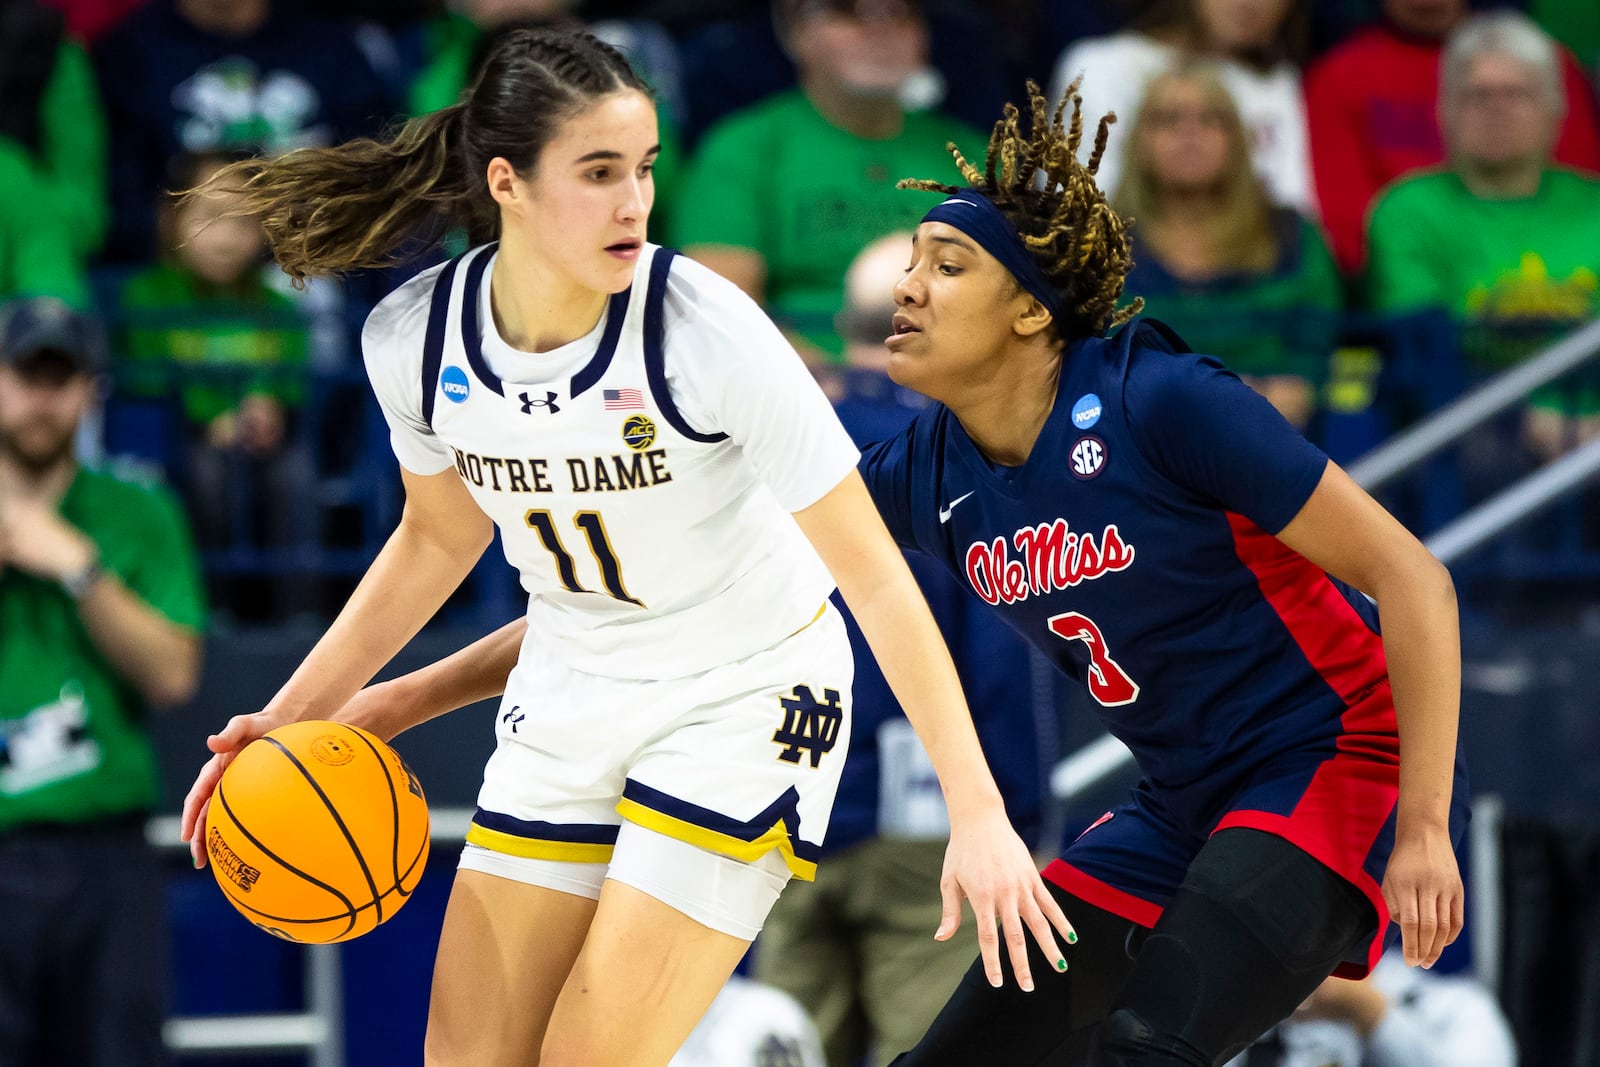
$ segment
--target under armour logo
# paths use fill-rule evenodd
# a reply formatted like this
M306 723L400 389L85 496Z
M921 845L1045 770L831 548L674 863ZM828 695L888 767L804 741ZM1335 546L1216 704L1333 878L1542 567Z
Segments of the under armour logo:
M514 734L518 732L518 724L526 719L525 713L520 713L520 705L514 705L512 708L504 713L501 718L501 722L509 724L511 729Z
M526 391L519 394L522 405L521 411L525 414L531 414L535 408L544 408L551 414L559 412L560 408L556 402L559 394L553 391L549 391L544 398L532 399Z
M834 747L843 718L839 690L823 689L824 702L817 701L809 685L796 685L792 697L781 698L780 702L785 714L784 724L773 734L772 741L786 747L777 757L782 761L800 763L802 749L809 751L811 768L817 768L822 757Z

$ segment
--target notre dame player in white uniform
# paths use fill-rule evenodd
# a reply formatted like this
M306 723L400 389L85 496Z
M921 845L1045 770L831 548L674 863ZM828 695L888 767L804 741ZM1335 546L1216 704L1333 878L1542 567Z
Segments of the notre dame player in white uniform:
M848 743L851 664L841 622L826 601L834 583L792 518L852 474L858 455L814 380L772 323L731 283L670 251L644 245L630 287L613 296L589 334L531 360L499 337L488 302L498 249L486 246L420 276L386 299L369 319L363 341L368 368L404 468L423 477L452 469L500 530L503 546L530 596L527 633L498 715L499 746L489 763L463 866L593 897L608 874L668 901L708 926L751 940L789 873L811 877ZM670 847L662 835L755 866L765 876L698 875L699 853ZM636 842L612 859L619 828Z
M364 340L370 376L390 424L407 500L400 522L338 618L265 709L236 717L206 742L213 753L184 803L184 834L201 864L206 808L224 766L243 745L285 721L337 717L389 738L439 712L506 691L479 808L452 892L436 957L425 1054L429 1065L664 1066L733 970L787 878L810 873L847 741L850 663L837 618L823 605L836 581L932 758L952 812L942 931L953 931L966 896L997 985L1002 944L1028 989L1027 934L1064 968L1053 930L1071 931L1005 817L950 662L927 609L852 466L855 452L790 347L734 287L644 241L658 140L653 102L621 55L588 35L514 31L494 47L461 103L406 124L391 137L245 162L221 171L207 187L241 188L246 209L260 216L281 267L295 279L385 263L441 211L482 238L481 248L400 288L371 315ZM530 595L529 617L510 682L496 637L397 684L355 695L430 617L490 544L495 523Z

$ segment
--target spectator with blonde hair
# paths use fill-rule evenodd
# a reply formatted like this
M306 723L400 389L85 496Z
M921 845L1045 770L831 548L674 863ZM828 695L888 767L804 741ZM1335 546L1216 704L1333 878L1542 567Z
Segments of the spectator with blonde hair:
M1079 41L1061 54L1052 79L1051 99L1058 99L1080 73L1084 115L1097 116L1110 111L1125 120L1137 113L1149 81L1189 57L1206 57L1217 63L1218 76L1232 95L1250 135L1256 169L1277 201L1309 213L1315 209L1299 66L1307 43L1310 4L1305 0L1160 0L1135 27L1122 33ZM1099 164L1098 183L1105 190L1117 189L1131 140L1113 130Z
M1113 204L1134 221L1135 264L1127 279L1128 291L1144 298L1150 313L1174 326L1199 351L1226 353L1229 367L1243 376L1299 429L1309 426L1334 339L1340 302L1339 273L1316 226L1291 209L1274 203L1253 169L1247 131L1232 98L1212 65L1191 62L1159 76L1151 83L1127 141L1127 165Z

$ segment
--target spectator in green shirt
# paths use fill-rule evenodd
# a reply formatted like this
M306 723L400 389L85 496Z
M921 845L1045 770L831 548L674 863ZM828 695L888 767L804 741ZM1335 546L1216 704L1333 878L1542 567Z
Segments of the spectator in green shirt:
M1550 165L1551 154L1564 106L1558 53L1549 37L1521 13L1499 12L1469 19L1449 40L1442 67L1440 110L1448 161L1444 168L1397 181L1378 199L1369 221L1371 252L1367 282L1368 300L1379 310L1446 309L1461 323L1467 371L1480 376L1516 363L1600 312L1600 182ZM1536 458L1547 459L1600 431L1600 389L1581 375L1536 392L1523 419L1522 439Z
M1147 313L1170 324L1195 350L1217 355L1261 393L1298 429L1310 425L1335 343L1342 287L1336 265L1317 227L1290 208L1274 204L1252 164L1249 138L1234 99L1211 66L1194 62L1152 79L1128 137L1125 171L1113 200L1118 211L1136 222L1132 232L1135 264L1126 281L1127 293L1145 298Z
M780 23L799 72L799 88L778 93L721 121L706 134L679 187L674 239L689 254L740 286L761 304L812 362L840 362L845 347L832 321L843 301L844 276L855 254L878 236L913 228L939 197L895 189L901 177L933 175L954 183L960 177L943 145L953 141L977 154L986 141L974 131L940 114L907 112L897 96L908 79L925 65L929 40L921 12L911 0L781 0Z
M37 210L42 196L32 162L22 150L0 139L0 300L23 295L52 295L79 307L88 306L88 289L80 258L57 215Z
M291 299L269 285L264 267L265 237L257 219L229 215L240 199L236 192L216 191L164 205L162 230L167 252L164 260L129 278L122 291L119 339L120 373L127 394L155 396L178 390L188 430L181 481L202 547L213 549L249 543L268 548L290 548L309 536L308 502L314 493L313 463L296 425L308 384L309 328ZM175 169L183 188L199 186L228 161L224 156L198 156ZM310 606L298 603L281 607L298 611Z
M160 1039L164 1010L165 899L163 870L144 838L144 824L158 797L156 759L145 727L148 711L187 700L197 686L204 616L197 562L181 513L171 497L147 485L78 466L73 449L76 430L92 407L100 364L89 323L58 300L39 298L12 303L0 316L0 917L0 1056L7 1064L150 1067L168 1062Z
M109 218L106 120L91 62L81 44L67 35L63 14L35 0L0 0L0 139L23 152L32 167L39 191L30 208L46 207L54 212L78 258L86 259L99 249Z

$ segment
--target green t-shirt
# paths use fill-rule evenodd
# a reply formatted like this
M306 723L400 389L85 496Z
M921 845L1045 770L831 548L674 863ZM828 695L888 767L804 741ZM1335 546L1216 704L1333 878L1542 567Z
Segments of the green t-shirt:
M899 134L887 139L865 139L828 123L799 89L777 94L721 122L710 131L687 169L676 207L676 240L680 247L723 245L760 252L766 265L766 309L780 325L837 357L844 347L833 325L842 304L844 275L857 253L872 240L898 230L911 231L940 195L897 190L894 183L905 178L925 178L965 186L945 146L953 140L969 158L982 158L988 139L953 119L930 113L909 113Z
M0 830L28 823L87 823L95 819L150 810L159 799L155 755L142 724L145 708L137 693L121 679L95 648L79 617L75 603L58 584L7 568L0 570ZM146 603L177 625L197 632L204 626L204 605L196 553L178 505L167 492L105 473L80 469L60 505L61 516L95 542L105 567Z
M1342 296L1338 269L1317 227L1286 208L1272 219L1280 257L1272 269L1261 272L1238 271L1198 281L1180 278L1165 269L1153 255L1141 252L1136 231L1133 248L1135 265L1127 280L1124 300L1140 295L1146 299L1146 313L1171 325L1195 351L1215 355L1237 373L1248 375L1294 375L1320 384L1327 375L1330 356L1336 345Z
M207 423L234 408L247 393L267 393L291 408L303 402L309 355L309 328L294 303L255 274L229 290L214 289L172 264L161 263L130 277L122 290L117 351L124 364L117 369L124 389L135 395L160 395L169 389L173 369L188 383L181 392L187 417L198 423Z
M1398 181L1380 196L1370 217L1370 251L1366 291L1371 305L1379 311L1405 311L1437 306L1451 312L1462 325L1464 350L1470 370L1481 375L1511 366L1600 312L1600 182L1568 170L1546 170L1537 194L1526 198L1494 201L1473 196L1456 173L1442 169ZM1592 387L1585 384L1579 404L1583 412L1597 410ZM1541 393L1541 406L1553 394Z
M54 295L80 308L89 306L88 288L80 259L57 213L39 211L37 205L48 200L40 187L31 158L11 141L0 138L0 303L17 296Z
M107 124L91 62L81 45L68 39L60 47L55 67L41 103L41 132L43 140L40 151L39 182L68 231L77 253L86 258L99 249L109 222Z

